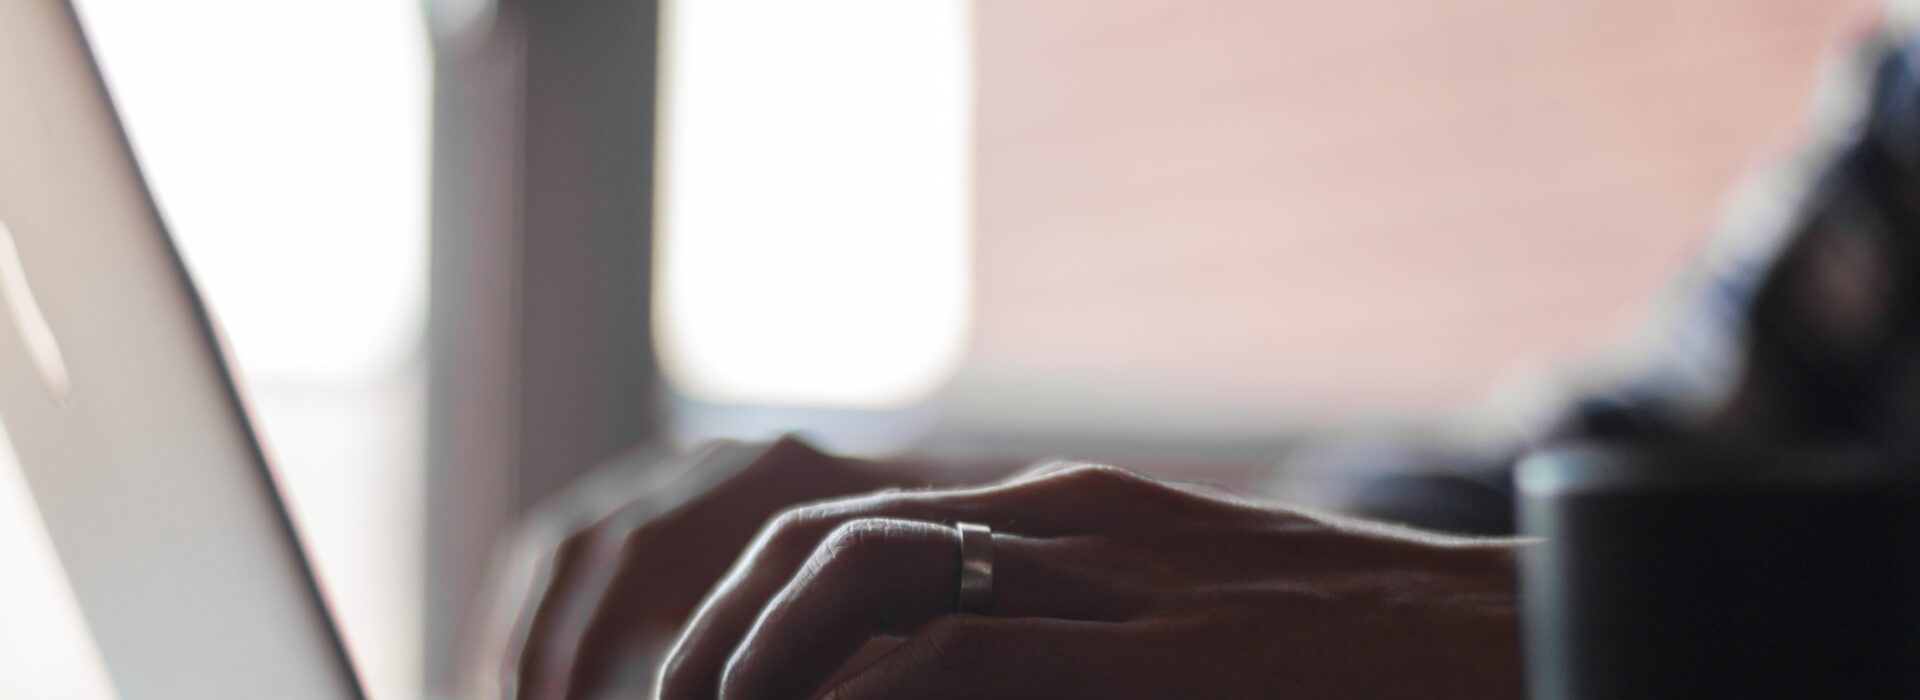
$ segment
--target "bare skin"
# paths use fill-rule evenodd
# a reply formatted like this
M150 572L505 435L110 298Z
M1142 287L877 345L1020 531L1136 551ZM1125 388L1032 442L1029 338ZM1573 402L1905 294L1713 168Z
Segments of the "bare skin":
M827 456L796 440L786 439L764 446L720 444L681 459L686 464L644 465L680 473L661 484L590 484L536 514L524 529L517 551L500 569L505 578L497 583L496 608L482 614L498 628L483 632L470 649L476 656L462 696L543 698L634 697L648 693L659 662L692 612L766 520L793 504L883 488L918 485L909 472L864 461ZM596 508L586 502L612 498L614 506ZM745 464L727 464L743 452L750 458Z
M636 696L655 683L661 698L1003 698L1326 697L1516 698L1521 696L1512 542L1449 538L1296 510L1093 465L1054 464L982 488L887 490L789 508L772 517L722 578L721 566L663 568L693 551L743 545L663 518L627 532L620 545L586 557L581 543L560 549L575 565L558 568L524 624L535 632L507 656L521 698ZM957 542L950 522L983 522L995 528L997 598L988 616L956 614ZM811 475L811 489L866 491L877 470L785 442L733 478L751 486L759 473ZM711 512L765 519L770 510L709 506ZM588 570L672 571L685 576L583 574ZM688 508L729 498L724 485ZM686 591L712 588L696 610ZM661 650L675 627L681 630L670 653Z

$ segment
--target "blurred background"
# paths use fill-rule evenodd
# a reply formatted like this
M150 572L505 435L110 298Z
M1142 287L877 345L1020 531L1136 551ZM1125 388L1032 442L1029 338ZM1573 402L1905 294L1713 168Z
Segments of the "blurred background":
M1821 56L1872 3L1828 0L1368 0L1337 3L1143 0L882 0L618 2L573 0L343 0L300 2L78 0L76 4L165 217L227 335L297 520L357 662L377 698L444 696L476 593L499 537L521 513L584 471L639 444L805 432L830 449L1025 458L1059 455L1151 464L1273 464L1328 430L1470 415L1526 378L1602 347L1622 332L1693 253L1736 176L1792 141ZM112 697L16 466L0 462L0 697Z

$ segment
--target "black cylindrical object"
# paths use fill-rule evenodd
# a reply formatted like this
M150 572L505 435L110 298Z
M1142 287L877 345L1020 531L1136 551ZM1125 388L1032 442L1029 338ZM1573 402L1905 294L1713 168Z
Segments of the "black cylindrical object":
M1689 698L1920 698L1920 473L1920 463L1856 449L1593 444L1545 451L1524 459L1519 471L1522 529L1543 541L1527 546L1521 566L1529 692L1533 700Z

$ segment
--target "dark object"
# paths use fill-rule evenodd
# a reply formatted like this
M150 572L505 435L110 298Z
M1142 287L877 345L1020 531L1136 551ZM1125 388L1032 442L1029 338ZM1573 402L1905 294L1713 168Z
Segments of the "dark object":
M1910 461L1852 450L1744 447L1587 445L1538 453L1523 461L1519 473L1522 529L1546 540L1529 547L1521 562L1528 689L1535 700L1591 698L1920 698L1920 482Z

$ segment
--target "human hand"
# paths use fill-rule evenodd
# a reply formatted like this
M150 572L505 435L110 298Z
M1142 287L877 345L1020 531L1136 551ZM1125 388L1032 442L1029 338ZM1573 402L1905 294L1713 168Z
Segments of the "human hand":
M532 518L513 564L504 568L520 577L495 596L507 611L491 611L504 627L485 637L468 696L535 698L573 698L615 693L644 694L658 660L701 597L716 582L768 516L797 503L916 482L913 475L866 462L822 454L796 439L784 438L772 444L721 443L665 463L643 465L651 481L638 484L591 483Z
M1444 537L1251 502L1197 487L1159 482L1113 468L1062 464L983 488L881 493L789 509L769 524L691 620L661 670L661 697L667 700L795 698L1236 698L1516 698L1522 696L1512 543ZM994 527L995 597L987 617L954 613L959 565L955 520ZM871 640L887 636L905 639L862 668Z

